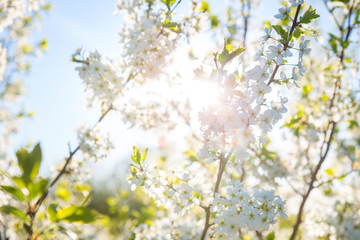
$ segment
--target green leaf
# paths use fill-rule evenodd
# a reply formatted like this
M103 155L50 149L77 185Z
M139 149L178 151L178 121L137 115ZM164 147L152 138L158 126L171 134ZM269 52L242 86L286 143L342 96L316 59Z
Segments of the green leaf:
M13 215L21 219L26 220L27 220L27 215L23 212L16 208L9 205L5 205L5 206L0 207L0 212L11 215Z
M139 148L136 152L136 156L134 157L136 157L136 161L139 163L142 163L140 162L141 158L141 154Z
M332 189L329 187L328 189L324 190L324 195L326 196L330 196L332 193Z
M45 4L47 5L43 6L44 10L49 11L51 10L51 5L49 4Z
M195 151L191 149L185 152L184 153L186 157L186 159L192 162L199 161L199 158L198 160L197 155Z
M20 189L25 187L26 185L24 181L21 177L12 177L11 179L15 182L18 187L19 189L20 187Z
M341 181L347 177L345 176L340 176L342 177L338 177L337 180L340 181Z
M135 163L139 165L141 164L140 159L141 161L141 156L140 151L137 147L133 146L133 156L132 154L131 158L133 161Z
M222 52L219 55L218 59L221 65L223 66L230 61L241 54L243 52L247 49L244 48L240 48L242 47L237 48L234 50L233 51L233 46L228 44L227 43L226 39L224 39L224 48Z
M346 42L341 42L340 45L345 49L348 47L351 42L352 41L344 41Z
M8 193L15 199L22 201L24 201L26 197L25 196L21 191L21 190L18 189L11 186L2 185L1 187L0 185L1 190Z
M44 193L47 186L49 182L49 180L47 179L43 179L33 183L31 183L28 189L29 189L29 199L31 200Z
M315 19L321 16L316 13L316 10L313 10L311 6L310 6L307 11L306 11L302 17L300 17L300 22L306 24L311 23L313 19Z
M266 240L274 240L275 239L275 235L274 231L270 233L266 236Z
M26 150L22 148L17 152L16 153L17 158L19 166L22 172L22 176L21 177L24 181L26 185L35 179L38 174L42 158L41 147L40 149L40 144L37 144L34 148L32 152L30 153Z
M228 50L229 52L233 50L234 48L232 45L228 44L227 45L225 41L224 49Z
M308 94L312 91L312 85L310 84L306 85L303 85L302 90L302 97L305 98L309 95Z
M359 128L359 123L355 120L349 120L347 121L349 124L348 128L350 129L354 129L355 127L358 128Z
M47 212L49 216L50 221L53 222L58 222L59 220L57 216L57 208L58 204L50 204L47 209Z
M325 171L328 177L329 176L334 176L335 174L335 172L330 168L326 169Z
M176 0L161 0L167 7L170 11L170 7L174 4Z
M341 39L333 34L329 33L330 38L335 40L339 42L341 42Z
M215 28L219 26L219 21L216 15L212 15L210 16L211 24L211 29Z
M23 53L25 54L29 54L33 53L34 49L32 46L28 45L23 45L21 48Z
M329 101L330 99L330 97L326 95L322 95L324 96L321 96L321 101L325 103Z
M335 40L331 39L330 38L329 43L330 45L332 50L336 55L338 51L337 47L337 44Z
M206 12L210 13L210 10L209 5L206 1L202 1L201 6L199 10L201 12Z
M88 223L92 222L95 220L95 216L97 216L92 211L88 209L83 207L72 206L61 210L57 212L57 218L60 220L68 221L69 222Z
M56 197L59 197L65 201L69 201L70 199L70 194L67 188L63 185L64 186L60 186L56 189L55 194Z
M229 52L226 48L225 46L224 49L219 55L218 59L221 65L225 65L225 61L229 55Z
M278 35L280 35L283 40L286 40L288 36L288 34L286 30L285 31L281 25L273 25L274 30L276 31Z
M285 127L291 129L291 128L295 128L298 124L301 119L301 117L294 117L291 119L287 119L286 124L285 124L280 128L284 128Z
M242 48L240 47L236 49L230 53L229 57L229 61L238 56L246 50L246 48Z
M48 49L47 41L46 38L43 38L39 45L42 51L47 51Z
M181 33L180 25L177 23L171 22L167 22L169 23L165 24L165 27L172 31L176 33Z
M349 145L348 150L351 154L355 154L356 153L356 149L355 146L350 146Z
M147 155L148 148L146 148L143 153L141 157L141 162L142 164L145 160Z
M349 3L350 0L329 0L332 2L340 2L345 3L343 4Z
M299 28L296 28L293 34L293 35L297 40L301 35L302 33L303 35L303 31Z

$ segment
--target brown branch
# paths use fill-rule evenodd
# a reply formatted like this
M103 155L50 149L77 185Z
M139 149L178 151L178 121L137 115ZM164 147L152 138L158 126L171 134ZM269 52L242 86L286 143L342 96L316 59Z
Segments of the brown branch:
M240 240L244 240L244 238L240 227L238 230L239 238Z
M76 147L76 149L72 151L71 151L69 155L66 159L65 163L63 166L61 170L55 178L50 184L47 189L44 193L39 199L36 203L37 210L36 211L37 213L38 209L47 196L50 189L51 188L56 184L61 177L66 171L66 169L68 165L71 161L74 155L77 153L81 146L82 142ZM97 122L94 127L103 120L105 116L109 113L110 110L112 110L112 106L110 106L102 115Z
M222 177L227 164L228 160L232 154L232 151L230 151L226 157L222 154L221 154L219 158L220 162L219 165L219 169L215 186L213 193L213 197L215 197L216 193L218 192ZM212 224L208 223L210 222L210 212L211 204L207 207L203 207L205 211L206 215L204 228L201 236L201 240L204 240L206 236L207 232L209 228Z
M303 197L297 216L297 219L295 224L294 225L292 234L290 238L290 240L294 240L296 236L297 232L302 221L302 215L305 205L306 202L310 194L314 187L314 182L316 181L317 175L322 165L325 160L330 148L331 143L332 141L336 126L336 122L332 122L332 126L330 135L329 139L326 144L327 145L326 149L324 153L320 158L320 160L317 165L311 177L311 181L310 181L308 189L306 193ZM326 138L323 140L326 141Z
M242 47L246 49L247 43L248 29L250 24L249 23L251 9L252 5L251 0L246 0L244 1L242 0L240 1L241 5L241 9L240 13L243 18L243 22ZM246 66L246 62L248 62L244 59L245 55L241 55L240 58L241 58L242 66L242 71L245 72Z
M313 174L313 170L311 166L309 153L310 147L311 144L309 143L305 151L305 154L304 154L307 161L307 164L309 168L311 174Z
M298 24L297 20L300 10L301 6L300 4L297 8L293 21L289 34L289 36L292 36L293 32ZM275 81L275 76L280 66L279 64L276 64L276 66L273 72L267 85L268 86L273 82ZM288 47L288 45L290 41L290 38L284 45L284 46L283 50L286 51Z
M73 157L79 150L81 146L82 142L80 142L78 146L72 151L70 152L68 157L66 158L65 163L60 171L54 179L53 179L44 192L35 204L35 205L30 208L30 209L34 209L28 213L31 217L29 233L30 233L31 237L33 233L32 228L36 215L45 199L46 199L48 195L50 190L59 180L66 172L67 171L67 167L71 161ZM113 108L112 105L104 112L103 112L101 116L96 123L93 128L95 128L105 117Z
M246 175L245 164L246 163L242 162L242 168L241 166L242 172L240 179L241 182L244 182Z
M231 156L231 151L226 158L222 155L220 155L220 162L219 169L215 186L213 194L213 197L215 197L215 194L218 192L220 184L222 177L223 174L226 167L227 162L230 156Z
M355 170L353 169L341 175L337 176L334 177L325 181L321 182L314 186L314 188L317 188L323 185L324 184L330 183L335 180L346 177L347 176L354 172L360 171L359 170Z
M295 193L296 193L301 196L304 196L304 194L295 188L290 181L286 178L285 179L285 180Z
M263 236L261 232L260 231L256 231L256 236L257 236L259 240L263 240Z
M170 16L172 12L176 9L181 2L183 0L179 0L175 6L171 11L170 8L167 14L166 20L168 20L168 16ZM157 36L155 37L157 38L161 37L160 36L164 31L165 26L166 24L164 23L161 28Z
M341 26L333 12L334 9L331 10L328 5L326 0L323 1L325 6L329 12L332 16L338 28L342 30L342 26Z
M324 140L321 146L320 151L320 160L317 165L313 173L312 174L308 189L306 193L303 197L298 213L296 222L294 225L292 234L289 240L294 240L296 236L297 232L302 220L302 215L304 208L306 202L310 194L313 189L320 185L314 186L314 182L315 182L317 178L317 174L326 158L329 151L336 127L336 122L331 119L328 122L327 128L324 133ZM351 24L351 17L354 5L354 0L349 10L348 19L348 23L347 32L345 38L341 42L345 42L349 40L353 27ZM334 90L333 95L330 101L329 109L331 110L335 103L337 92L340 87L340 78L338 77L335 82ZM344 59L345 55L346 47L342 47L341 53L339 57L340 64L342 65L342 68L344 68ZM327 133L330 128L331 124L331 131L329 137L327 141ZM357 19L355 18L353 25L357 24ZM342 26L340 26L339 29L342 36ZM325 152L323 154L323 149L326 144ZM345 24L346 18L345 19L343 25Z
M206 216L205 220L204 227L201 237L201 240L204 240L206 236L208 230L210 226L209 222L210 220L210 206L204 208L205 210Z
M248 30L249 22L251 7L250 0L248 0L243 3L242 4L241 10L241 14L243 17L243 23L244 27L243 36L243 46L245 49L246 45L247 34Z
M3 231L0 231L0 240L3 240L2 236L3 238L4 236L4 240L8 239L7 238L6 235L7 235L6 231L7 233L7 228L6 226L0 218L0 224L3 228Z

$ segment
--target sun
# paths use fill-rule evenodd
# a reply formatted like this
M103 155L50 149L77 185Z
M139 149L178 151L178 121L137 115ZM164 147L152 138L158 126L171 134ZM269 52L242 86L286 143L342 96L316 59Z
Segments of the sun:
M200 110L204 108L212 106L217 104L220 91L219 90L219 86L215 83L208 80L194 80L189 83L188 91L186 93L186 97L188 98L192 105L194 109Z

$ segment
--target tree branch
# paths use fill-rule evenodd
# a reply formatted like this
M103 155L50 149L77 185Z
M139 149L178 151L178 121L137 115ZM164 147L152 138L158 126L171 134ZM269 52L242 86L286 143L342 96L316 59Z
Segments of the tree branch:
M297 232L302 221L302 215L304 208L306 202L312 190L318 186L314 186L314 182L316 181L318 173L329 152L330 146L333 139L336 127L336 122L330 118L328 122L328 126L324 133L324 140L321 146L320 151L320 159L316 167L311 176L311 180L309 184L308 189L306 193L303 197L298 213L296 222L294 225L292 234L289 240L294 240L296 236ZM351 24L351 17L354 5L354 1L353 1L347 16L348 20L348 24L347 31L345 38L341 38L342 42L346 42L349 40L353 27ZM333 95L330 101L329 111L331 110L335 103L337 92L340 87L340 78L336 78ZM341 53L339 59L339 60L343 70L344 66L344 59L346 47L342 47ZM327 138L327 134L329 129L331 129L329 138ZM340 31L343 37L342 30L342 26L338 26ZM323 154L323 149L326 144L325 152ZM357 19L354 19L354 25L357 21ZM339 67L338 71L339 73L341 69ZM347 21L345 17L344 22Z
M297 20L300 10L301 6L300 4L297 8L294 19L293 20L291 28L289 34L289 36L292 36L293 32L298 24ZM268 87L272 82L276 81L274 79L278 70L280 66L279 64L276 64L276 66L273 72L267 85ZM283 52L287 50L290 39L284 44Z
M330 183L331 182L337 179L343 178L351 174L351 173L360 171L360 170L353 170L353 169L341 175L337 176L334 177L325 181L321 182L314 186L314 188L317 188L323 185L324 184Z
M213 192L213 196L214 198L217 192L218 192L222 177L228 160L232 154L232 151L230 151L226 157L222 154L220 155L219 160L220 160L218 173L216 182L215 187ZM207 232L209 228L212 224L209 224L210 218L210 212L211 204L207 207L203 207L205 210L206 215L204 228L201 236L201 240L204 240L206 236Z
M326 149L324 153L320 158L320 160L317 165L311 177L311 181L310 181L308 189L306 193L303 197L300 207L298 211L297 218L295 225L294 225L292 234L290 238L290 240L294 240L296 236L297 232L302 221L302 215L305 205L306 202L310 194L314 187L314 182L316 181L317 175L322 165L325 160L327 155L330 148L331 142L332 141L336 126L336 122L332 122L332 126L330 136L328 142L325 144L327 145ZM326 141L326 139L323 140Z
M35 219L35 217L45 199L46 199L48 195L50 190L66 172L67 168L73 157L79 150L81 146L82 142L80 142L78 146L72 151L70 151L69 156L66 158L65 163L60 171L54 179L53 179L44 192L35 204L35 205L31 207L32 211L28 212L31 218L30 225L30 234L32 237L32 226ZM105 112L103 112L101 116L93 127L92 129L94 129L105 117L113 108L112 104Z

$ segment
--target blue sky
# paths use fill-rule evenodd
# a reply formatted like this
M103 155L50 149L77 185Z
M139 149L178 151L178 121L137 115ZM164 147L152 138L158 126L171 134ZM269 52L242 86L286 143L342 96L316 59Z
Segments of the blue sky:
M75 130L83 123L93 124L98 118L94 111L86 111L86 100L83 86L80 79L74 69L77 65L69 60L76 47L82 47L87 50L98 49L109 57L116 58L120 52L120 47L117 34L121 26L121 17L113 15L116 0L87 0L65 1L56 0L51 2L52 6L50 13L43 16L42 25L39 31L35 33L35 38L46 37L49 45L49 50L38 60L34 61L30 73L25 79L27 91L24 102L27 109L36 113L32 119L24 122L22 134L15 141L15 149L30 142L41 142L45 160L41 170L44 175L48 175L50 166L59 162L68 152L68 142L70 141L73 148L77 145ZM121 124L120 116L108 119L104 122L105 128L111 129L116 136L117 146L122 146L112 156L107 163L97 163L96 167L101 173L122 167L115 164L121 159L129 158L132 145L155 146L154 138L148 135L138 138L140 131L130 130ZM270 4L270 1L263 1L264 3L254 16L263 20L270 20L280 6L278 1L274 4ZM210 4L212 11L221 9L220 1L211 1L216 4ZM189 4L185 0L181 4ZM148 139L152 139L150 144ZM320 1L311 1L318 3ZM319 7L317 3L315 7Z

